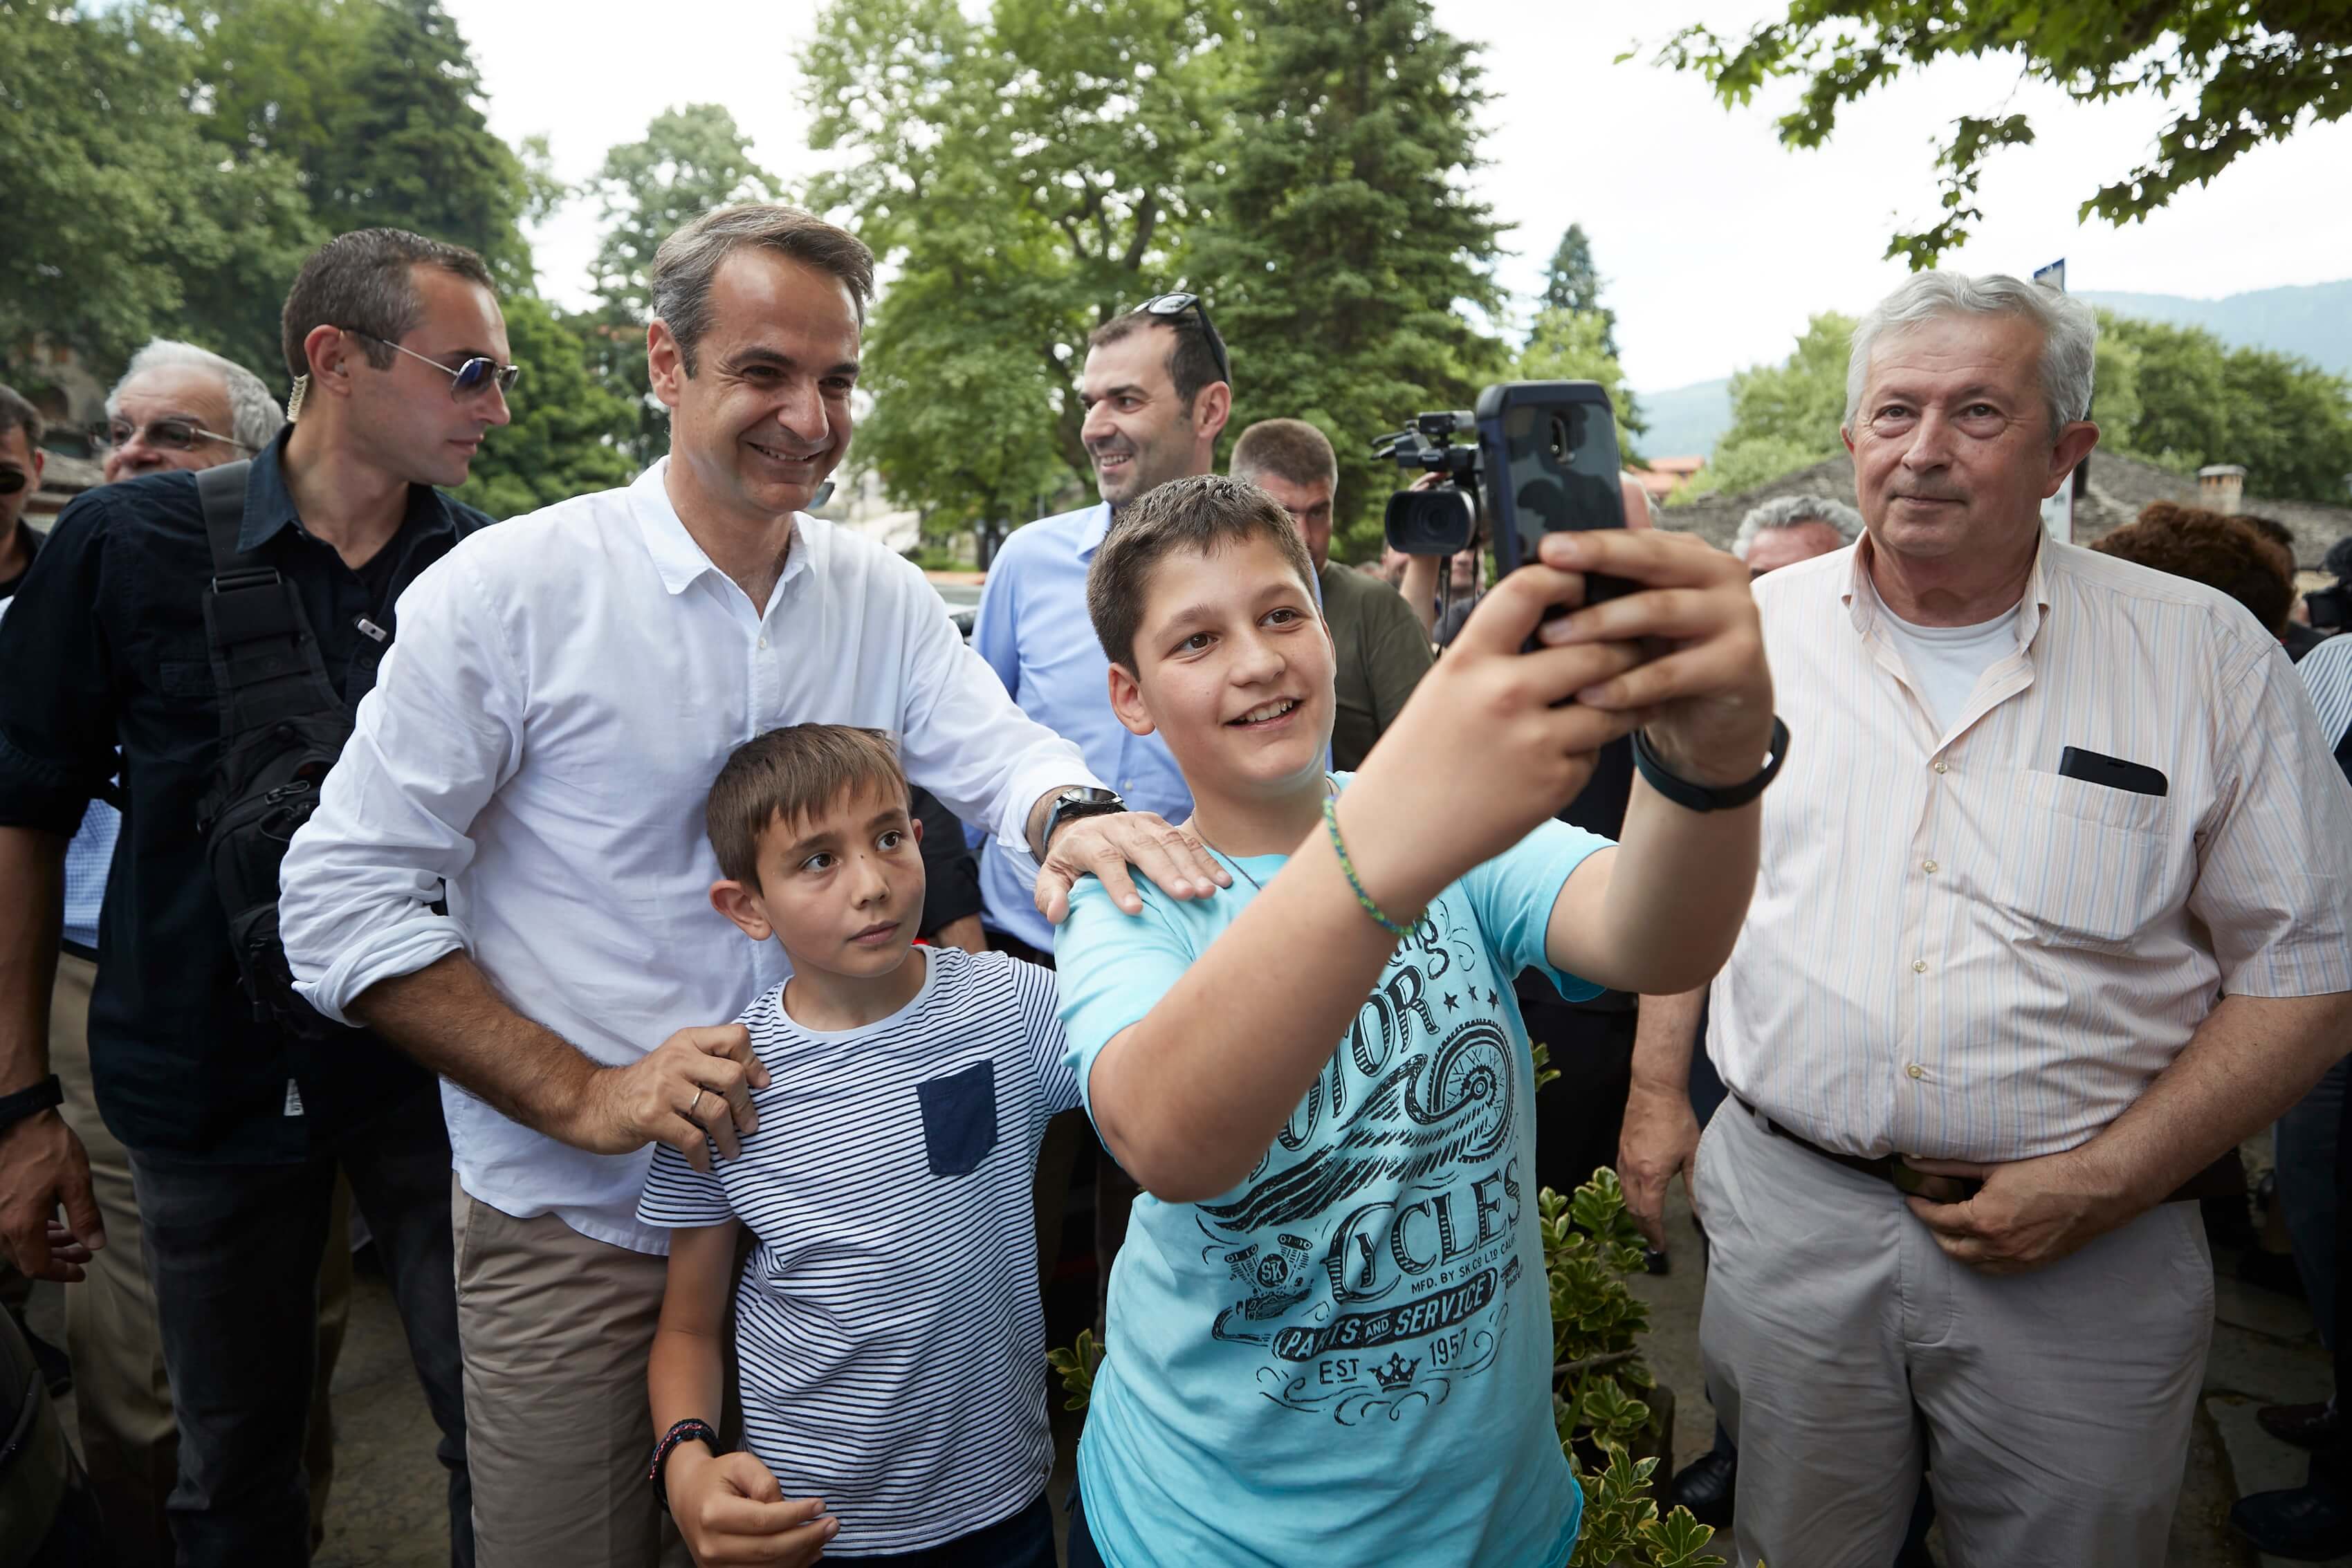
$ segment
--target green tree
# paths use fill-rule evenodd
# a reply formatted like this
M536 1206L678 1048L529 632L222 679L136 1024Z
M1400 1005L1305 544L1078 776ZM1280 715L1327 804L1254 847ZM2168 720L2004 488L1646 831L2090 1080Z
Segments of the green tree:
M509 293L501 300L512 357L525 371L509 402L514 418L508 427L488 433L471 466L470 479L457 495L497 518L518 515L583 494L625 484L639 466L617 438L633 428L633 412L625 399L601 381L586 322L561 315L533 293Z
M1486 99L1474 47L1440 29L1425 0L1259 0L1249 9L1245 73L1236 84L1234 110L1249 132L1234 142L1202 199L1213 219L1194 231L1194 271L1217 287L1217 319L1232 349L1237 383L1234 430L1265 416L1299 416L1325 430L1340 456L1332 554L1344 561L1378 548L1379 515L1371 501L1393 489L1397 475L1368 455L1370 439L1427 409L1465 407L1508 362L1505 345L1473 324L1464 307L1496 310L1501 296L1489 269L1502 230L1467 186L1479 163L1477 110Z
M1841 451L1850 343L1857 321L1834 312L1814 315L1787 360L1776 366L1750 367L1731 378L1732 423L1718 442L1706 467L1670 498L1670 504L1679 504L1717 492L1736 493L1809 465Z
M2262 5L2215 5L2200 0L2082 0L2058 6L2033 0L1984 0L1961 7L1907 0L1792 0L1785 16L1730 37L1703 25L1684 28L1660 50L1659 63L1703 74L1725 105L1746 104L1767 81L1791 76L1804 78L1800 104L1779 120L1780 138L1788 147L1818 148L1833 133L1841 109L1879 88L1950 56L2014 57L2023 78L2049 83L2078 102L2092 103L2143 93L2186 103L2159 133L2151 157L2084 199L2077 214L2116 224L2145 218L2185 186L2210 182L2249 150L2286 137L2301 124L2331 122L2352 110L2352 10L2338 0L2267 0ZM1920 231L1894 235L1885 254L1924 269L1966 239L1981 214L1977 190L1984 162L1995 148L2032 144L2035 133L2025 114L1960 118L1937 156L1944 217Z
M1588 380L1597 382L1608 392L1616 413L1623 455L1630 460L1634 457L1635 443L1648 429L1633 392L1624 385L1622 368L1608 342L1608 325L1603 312L1554 308L1544 308L1536 319L1528 341L1518 357L1514 374L1520 380Z
M584 187L598 201L604 230L591 272L598 304L575 325L590 350L599 381L627 410L620 443L630 460L641 467L662 455L668 444L668 412L651 393L644 330L650 318L650 267L660 243L684 224L713 208L735 203L774 200L777 182L751 155L749 139L725 107L696 103L655 115L642 140L612 147L598 172Z
M2188 473L2206 464L2232 463L2247 467L2247 491L2254 496L2342 502L2345 473L2352 472L2352 384L2304 361L2268 350L2227 347L2207 331L2104 312L2094 416L2102 426L2103 444Z
M138 5L66 12L35 0L0 1L0 166L8 169L9 216L0 232L0 376L27 385L37 376L25 352L36 338L75 350L104 372L157 333L195 340L268 375L277 364L275 304L266 320L226 306L288 276L318 234L292 167L267 155L229 164L205 134L205 116L189 101L201 62L182 31Z
M1091 329L1151 293L1181 286L1200 179L1226 143L1224 15L1177 0L998 0L985 17L968 17L953 0L837 0L824 11L803 61L813 146L852 155L807 187L808 204L846 220L899 277L879 308L866 350L866 379L877 386L958 385L962 407L922 414L882 405L869 447L893 497L939 517L990 515L1018 501L1034 453L1050 450L1068 474L1090 479L1075 385ZM1007 450L992 466L1003 483L975 496L953 476L971 465L967 432Z
M1592 257L1589 241L1580 224L1571 224L1563 235L1547 268L1545 286L1539 302L1539 311L1561 311L1595 314L1601 319L1602 345L1609 358L1615 359L1621 353L1614 336L1615 313L1601 304L1601 283Z

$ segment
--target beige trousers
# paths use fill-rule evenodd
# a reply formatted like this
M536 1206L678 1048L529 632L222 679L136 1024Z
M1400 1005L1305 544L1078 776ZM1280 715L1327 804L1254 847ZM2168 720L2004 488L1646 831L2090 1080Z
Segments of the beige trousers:
M94 1256L84 1281L66 1289L67 1348L74 1367L77 1416L84 1459L119 1568L166 1568L174 1559L163 1506L177 1474L177 1433L142 1245L141 1224L127 1153L97 1113L88 1042L88 1018L96 965L70 953L59 955L50 1014L49 1059L66 1093L61 1113L84 1147L108 1241ZM320 1542L333 1470L333 1439L328 1392L348 1320L352 1278L347 1191L339 1193L320 1274L318 1369L306 1447L313 1549Z
M1892 1186L1769 1134L1735 1101L1727 1101L1706 1128L1695 1164L1695 1202L1711 1247L1700 1337L1712 1395L1740 1454L1735 1538L1740 1568L1762 1560L1800 1568L1884 1568L1899 1548L1925 1458L1931 1475L1949 1568L2146 1568L2164 1562L2210 1333L2215 1281L2196 1205L2165 1204L2054 1264L2023 1275L1987 1276L1947 1257Z
M646 1478L654 1443L646 1370L667 1274L667 1260L583 1237L552 1215L520 1220L471 1197L452 1179L457 1310L463 1360L478 1568L688 1568L689 1556Z

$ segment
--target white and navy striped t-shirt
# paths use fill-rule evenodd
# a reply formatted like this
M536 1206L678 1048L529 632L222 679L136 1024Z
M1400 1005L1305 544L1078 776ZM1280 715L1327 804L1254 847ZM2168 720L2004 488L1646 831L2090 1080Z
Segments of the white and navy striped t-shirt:
M1053 1463L1031 1193L1038 1147L1049 1118L1078 1103L1049 971L999 955L927 948L925 983L905 1009L863 1030L807 1030L785 1015L778 986L740 1016L772 1082L753 1095L760 1128L704 1176L668 1146L657 1149L637 1213L644 1223L681 1228L740 1220L758 1239L735 1292L735 1332L747 1445L778 1479L785 1497L821 1496L842 1526L830 1549L842 1555L910 1552L939 1544L1014 1515L1039 1495Z

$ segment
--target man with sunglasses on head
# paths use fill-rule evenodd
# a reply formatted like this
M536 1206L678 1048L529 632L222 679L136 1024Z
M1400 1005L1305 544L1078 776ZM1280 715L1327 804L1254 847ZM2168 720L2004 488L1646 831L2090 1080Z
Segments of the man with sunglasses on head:
M217 558L197 473L156 471L93 490L68 506L0 629L0 906L30 916L0 925L0 1238L26 1273L75 1281L107 1239L82 1145L61 1118L47 1045L67 839L119 768L123 816L99 936L89 1039L99 1109L129 1150L180 1440L169 1525L182 1565L302 1563L311 1549L303 1448L315 1367L317 1284L339 1173L347 1176L390 1281L448 1470L452 1562L471 1563L472 1542L447 1186L450 1155L433 1076L373 1037L271 1007L246 988L205 823L226 779L223 707L237 718L241 748L293 727L324 734L373 686L406 584L488 520L436 489L463 483L483 434L507 421L508 344L489 272L473 252L394 229L341 235L306 260L286 301L281 329L297 422L257 452L225 499L233 534ZM131 440L173 448L181 410L148 410ZM296 779L278 792L298 810L310 787Z

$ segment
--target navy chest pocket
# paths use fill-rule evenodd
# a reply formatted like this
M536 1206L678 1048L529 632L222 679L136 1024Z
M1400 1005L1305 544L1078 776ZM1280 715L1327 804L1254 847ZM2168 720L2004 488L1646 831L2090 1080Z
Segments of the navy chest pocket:
M927 1158L932 1176L943 1177L958 1176L974 1171L995 1145L998 1134L992 1061L984 1061L957 1072L916 1085L923 1120Z

